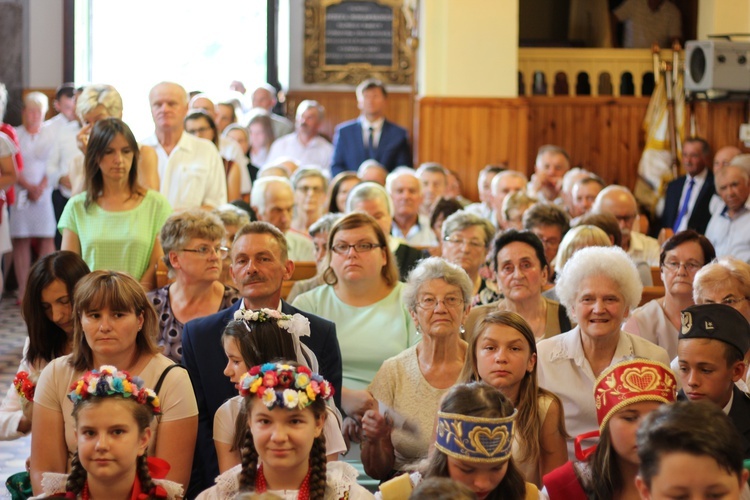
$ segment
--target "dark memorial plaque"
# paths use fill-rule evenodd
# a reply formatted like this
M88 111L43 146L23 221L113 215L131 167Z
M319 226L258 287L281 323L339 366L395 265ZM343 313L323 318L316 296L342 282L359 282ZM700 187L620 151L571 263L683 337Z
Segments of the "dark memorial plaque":
M404 5L404 0L305 0L305 33L304 80L308 83L339 83L356 84L369 77L375 77L392 84L411 84L413 75L413 39L409 37L414 25L413 9Z
M344 65L352 63L365 63L375 66L392 66L393 60L393 24L394 12L391 7L380 5L374 1L349 1L327 7L325 18L325 65Z

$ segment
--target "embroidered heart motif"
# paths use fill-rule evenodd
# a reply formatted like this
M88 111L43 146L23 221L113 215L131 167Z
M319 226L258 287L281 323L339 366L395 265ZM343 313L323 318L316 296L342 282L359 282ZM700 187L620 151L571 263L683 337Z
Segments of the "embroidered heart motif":
M623 385L629 390L635 392L646 392L657 388L661 380L658 372L653 367L644 367L640 368L629 368L624 371L621 378Z
M508 443L509 438L509 434L506 427L496 427L493 431L486 427L475 427L469 434L469 440L477 452L487 457L493 457L497 455L499 451L504 449Z

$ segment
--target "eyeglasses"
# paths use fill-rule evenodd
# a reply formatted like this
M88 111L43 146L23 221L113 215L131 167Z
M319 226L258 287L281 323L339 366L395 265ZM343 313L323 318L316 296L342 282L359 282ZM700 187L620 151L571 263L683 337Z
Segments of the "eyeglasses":
M353 248L358 253L362 253L369 252L376 248L380 248L384 246L382 245L371 243L360 243L352 244L340 243L336 243L330 249L335 253L342 255L348 254L350 249Z
M744 301L749 299L746 297L734 298L736 297L727 297L717 302L724 305L733 306L738 303ZM710 300L704 300L703 303L708 304L713 304L718 303Z
M423 309L428 310L434 310L441 301L445 307L454 308L459 306L463 304L464 300L462 298L455 296L446 296L441 300L431 296L425 296L417 299L417 305Z
M467 244L472 248L476 249L485 248L485 243L478 240L464 240L459 238L449 237L445 237L444 241L453 245L460 246Z
M208 257L211 253L211 255L216 254L222 259L226 258L228 254L230 249L228 247L222 246L213 247L207 246L202 246L196 249L181 249L185 252L195 253L202 257Z
M687 272L691 274L696 272L703 266L695 262L690 262L684 263L676 261L664 261L663 266L673 272L679 272L680 267L684 267Z

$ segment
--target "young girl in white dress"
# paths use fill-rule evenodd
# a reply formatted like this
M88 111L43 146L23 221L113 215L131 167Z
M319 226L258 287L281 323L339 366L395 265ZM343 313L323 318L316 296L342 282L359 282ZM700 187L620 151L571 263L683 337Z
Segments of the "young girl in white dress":
M157 475L163 477L168 471L168 465L162 460L145 457L151 433L150 424L153 417L160 414L159 400L153 390L143 387L142 381L116 369L112 366L103 366L99 369L88 372L72 386L68 397L74 404L73 414L76 422L77 450L72 461L70 474L44 473L42 479L43 494L35 498L59 497L86 500L113 500L137 498L162 499L174 499L183 497L183 488L179 483L153 478Z
M374 496L356 483L357 473L353 467L343 462L327 462L323 432L326 416L326 401L333 396L333 386L318 374L293 362L269 363L251 368L240 380L239 387L247 411L249 432L242 447L242 463L217 477L216 485L197 496L199 500L232 499L240 492L271 493L285 499L339 500L345 498L351 500L370 499Z

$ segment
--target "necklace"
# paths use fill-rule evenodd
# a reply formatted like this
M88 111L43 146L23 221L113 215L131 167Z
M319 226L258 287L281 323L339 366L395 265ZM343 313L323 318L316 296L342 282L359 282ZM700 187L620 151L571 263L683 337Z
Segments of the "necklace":
M308 468L308 471L299 488L298 494L297 496L298 500L310 500L310 479L311 469ZM255 489L256 493L262 493L267 491L268 487L263 470L263 464L261 463L257 471L255 482Z

